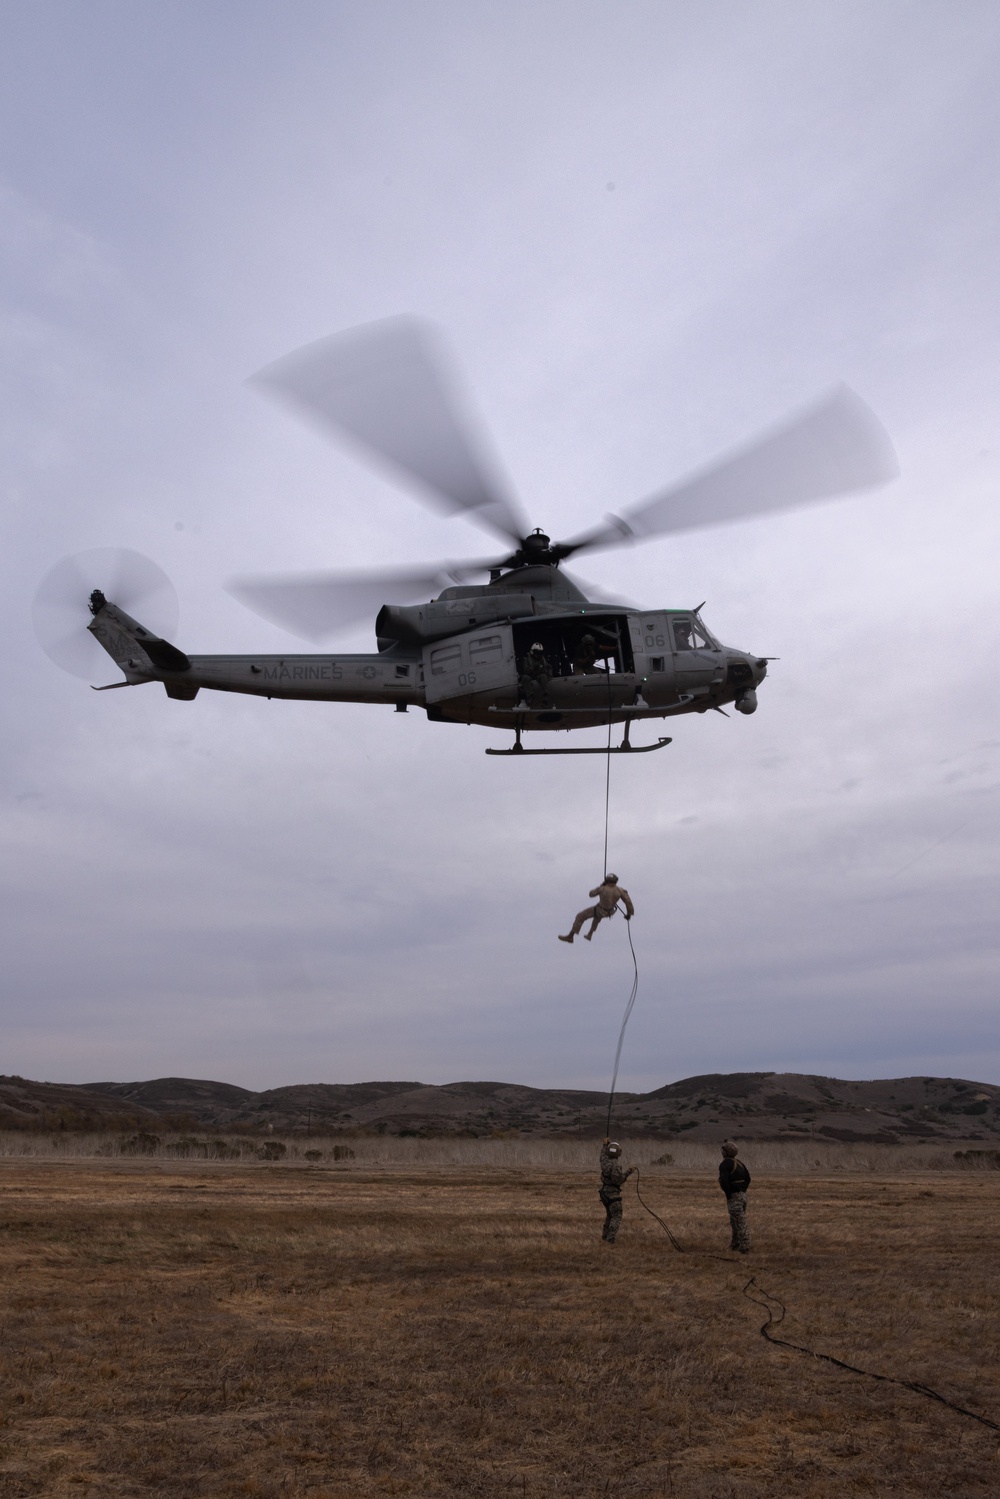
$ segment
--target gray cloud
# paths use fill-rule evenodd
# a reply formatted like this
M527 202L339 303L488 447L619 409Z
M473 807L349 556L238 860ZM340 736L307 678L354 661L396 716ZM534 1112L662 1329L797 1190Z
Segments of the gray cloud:
M169 571L183 600L179 644L194 650L286 649L290 638L242 611L220 588L232 572L415 562L482 550L473 528L432 515L243 387L244 376L297 344L365 318L411 309L444 322L530 514L559 535L634 501L846 377L872 402L896 439L904 475L890 490L587 561L595 584L651 604L697 603L724 639L777 657L753 720L680 719L665 753L612 767L611 857L636 898L641 990L624 1057L624 1086L653 1086L684 1073L770 1066L855 1075L950 1071L1000 1080L995 1012L998 740L992 695L998 519L995 74L1000 26L993 6L632 6L547 5L268 7L5 6L0 379L5 500L2 785L6 1070L69 1080L190 1073L261 1087L308 1079L507 1077L528 1083L605 1084L631 974L623 927L568 952L554 940L601 871L603 762L486 761L481 749L501 737L367 710L215 698L170 703L156 687L99 696L51 667L32 640L27 614L35 583L59 555L95 545L135 546Z

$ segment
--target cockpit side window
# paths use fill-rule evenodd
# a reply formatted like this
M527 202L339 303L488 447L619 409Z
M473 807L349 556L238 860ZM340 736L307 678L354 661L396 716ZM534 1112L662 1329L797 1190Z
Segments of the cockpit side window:
M716 646L699 622L688 616L674 616L671 621L673 631L675 651L710 650Z
M687 651L694 648L692 638L693 622L689 617L681 616L674 616L671 621L674 641L674 650L679 651Z

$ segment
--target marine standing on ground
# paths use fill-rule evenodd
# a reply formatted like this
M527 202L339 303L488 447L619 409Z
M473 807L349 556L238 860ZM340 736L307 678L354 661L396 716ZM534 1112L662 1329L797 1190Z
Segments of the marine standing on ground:
M731 1249L746 1254L750 1249L750 1235L747 1217L747 1190L751 1181L750 1172L744 1163L738 1159L738 1148L734 1141L728 1140L722 1143L722 1159L719 1169L719 1184L726 1197L731 1229Z
M600 1155L601 1183L599 1193L606 1215L602 1233L602 1240L613 1244L622 1220L623 1208L621 1187L633 1173L635 1167L623 1172L620 1162L621 1146L607 1137L603 1141Z

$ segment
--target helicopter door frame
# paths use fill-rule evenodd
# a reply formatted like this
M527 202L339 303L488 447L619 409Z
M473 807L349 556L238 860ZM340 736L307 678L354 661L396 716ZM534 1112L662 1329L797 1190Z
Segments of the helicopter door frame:
M428 644L422 652L426 703L431 704L498 691L516 692L517 681L512 630L509 624L491 624Z
M637 613L630 618L633 647L636 663L636 672L646 678L651 676L656 678L658 685L673 684L675 676L673 638L668 626L666 610L656 610Z
M629 614L624 610L620 613L605 613L561 615L539 615L513 623L513 645L519 668L534 642L541 644L554 680L568 679L576 675L572 672L574 644L584 634L615 635L617 643L613 652L609 651L612 675L634 673L634 643L631 636ZM605 675L605 666L598 664L591 675Z

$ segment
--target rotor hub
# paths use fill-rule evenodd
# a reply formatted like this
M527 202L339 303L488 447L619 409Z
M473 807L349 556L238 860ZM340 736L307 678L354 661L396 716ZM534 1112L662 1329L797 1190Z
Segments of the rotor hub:
M522 539L519 549L498 565L502 568L516 568L537 565L556 567L564 554L562 547L552 545L551 539L541 528L538 528Z

